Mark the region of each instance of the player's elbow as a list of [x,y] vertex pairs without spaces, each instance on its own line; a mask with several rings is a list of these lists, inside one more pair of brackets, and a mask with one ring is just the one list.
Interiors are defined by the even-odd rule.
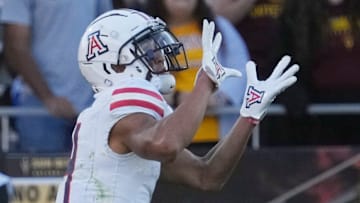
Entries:
[[159,155],[161,156],[161,161],[163,162],[167,162],[175,160],[175,157],[176,159],[178,152],[179,154],[179,149],[176,147],[172,145],[167,144],[157,145]]
[[165,140],[161,141],[154,141],[150,143],[149,143],[147,148],[149,152],[150,153],[154,155],[159,161],[164,162],[173,161],[176,157],[179,152],[180,152],[180,148],[175,144],[177,143],[171,143]]
[[222,190],[225,184],[223,181],[215,181],[207,180],[202,183],[200,188],[199,189],[206,192],[218,192]]
[[198,171],[201,171],[198,175],[195,181],[195,186],[196,188],[206,192],[218,192],[222,190],[226,182],[226,180],[224,177],[218,176],[214,174],[209,171],[208,167],[205,163],[204,165],[199,168],[202,168]]

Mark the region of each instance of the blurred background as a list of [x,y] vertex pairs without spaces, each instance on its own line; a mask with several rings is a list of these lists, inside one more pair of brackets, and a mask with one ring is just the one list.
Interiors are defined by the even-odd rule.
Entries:
[[[360,202],[360,22],[360,0],[354,0],[151,0],[111,0],[112,8],[133,8],[160,17],[168,23],[169,28],[183,43],[188,54],[190,69],[181,74],[175,74],[177,81],[177,88],[174,94],[166,96],[169,103],[175,108],[191,89],[192,80],[201,60],[201,23],[203,18],[213,19],[224,38],[219,53],[219,60],[223,65],[244,71],[244,64],[249,60],[254,60],[258,67],[258,77],[265,80],[283,54],[292,55],[294,63],[298,63],[301,67],[296,85],[276,98],[265,118],[254,130],[245,155],[222,192],[214,193],[207,193],[159,182],[153,197],[153,202],[187,202],[282,203],[350,203]],[[15,19],[11,21],[2,13],[7,0],[0,0],[0,13],[2,21],[0,28],[0,119],[0,202],[23,203],[33,202],[48,203],[55,201],[57,185],[66,171],[68,157],[71,151],[71,133],[63,133],[64,145],[52,148],[47,141],[39,139],[36,145],[30,146],[37,133],[33,129],[50,123],[47,117],[64,119],[72,129],[74,118],[66,113],[55,115],[44,100],[39,99],[39,105],[20,105],[18,100],[22,97],[18,81],[31,81],[31,74],[25,77],[15,66],[19,64],[14,62],[26,59],[14,49],[7,49],[17,41],[10,29],[6,31],[6,25],[17,23]],[[199,155],[203,154],[224,137],[239,113],[246,83],[244,78],[240,81],[230,81],[214,95],[209,103],[207,117],[189,149]],[[20,126],[19,121],[35,121],[39,119],[39,124]],[[57,128],[45,131],[49,137],[59,134]],[[71,1],[61,4],[57,0],[50,6],[72,6]],[[34,91],[35,97],[39,96],[36,89],[30,85],[26,88]],[[46,73],[42,72],[46,84],[51,82]],[[73,85],[71,80],[56,85]],[[36,0],[29,0],[35,5],[44,3]],[[63,40],[67,38],[55,35],[56,40]],[[36,12],[36,6],[29,6],[29,14],[33,8]],[[57,95],[56,87],[48,87]],[[34,23],[30,23],[26,25],[32,29]],[[49,50],[60,48],[49,46]],[[75,99],[79,95],[71,94]],[[69,102],[74,99],[68,96]]]

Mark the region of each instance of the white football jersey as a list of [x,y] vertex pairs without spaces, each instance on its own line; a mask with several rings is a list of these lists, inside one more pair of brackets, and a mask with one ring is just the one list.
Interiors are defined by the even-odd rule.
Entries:
[[109,132],[116,122],[127,115],[139,112],[148,114],[159,120],[171,113],[172,109],[166,102],[161,94],[147,81],[141,79],[131,78],[120,81],[121,85],[103,91],[95,95],[95,101],[92,106],[85,110],[79,115],[76,126],[73,133],[73,147],[68,167],[67,173],[59,187],[56,202],[66,202],[78,203],[82,202],[91,203],[95,202],[108,203],[112,202],[121,203],[142,202],[150,202],[155,186],[160,174],[160,162],[157,161],[144,159],[132,152],[127,154],[118,154],[112,151],[108,144]]

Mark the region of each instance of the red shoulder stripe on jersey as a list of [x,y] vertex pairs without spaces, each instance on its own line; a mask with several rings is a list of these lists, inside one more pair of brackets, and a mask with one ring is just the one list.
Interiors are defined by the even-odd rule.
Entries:
[[161,101],[163,101],[163,97],[159,94],[153,91],[148,90],[140,88],[119,88],[121,89],[117,89],[111,94],[114,95],[124,93],[140,93],[148,95],[153,97]]
[[144,101],[145,100],[128,99],[129,100],[124,100],[118,101],[111,103],[110,107],[110,111],[111,110],[122,107],[127,107],[136,106],[146,108],[154,111],[160,115],[162,118],[164,115],[164,109],[150,102]]

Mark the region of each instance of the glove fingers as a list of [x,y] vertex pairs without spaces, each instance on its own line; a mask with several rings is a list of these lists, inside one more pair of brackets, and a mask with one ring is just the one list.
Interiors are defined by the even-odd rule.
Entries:
[[285,80],[290,77],[294,75],[295,75],[296,71],[297,73],[299,69],[299,67],[296,63],[295,65],[293,65],[287,70],[282,74],[278,80],[281,81]]
[[208,34],[207,42],[208,42],[210,47],[212,47],[213,43],[214,34],[215,26],[214,22],[212,21],[210,21],[209,26],[207,32],[208,32],[207,36]]
[[231,68],[229,68],[223,67],[226,75],[227,76],[223,78],[230,77],[242,77],[242,73],[238,70]]
[[210,45],[208,36],[209,30],[208,32],[209,28],[209,24],[206,18],[205,20],[204,18],[203,23],[202,38],[202,45],[204,50],[208,50]]
[[246,70],[247,78],[248,82],[246,83],[250,84],[254,84],[257,80],[256,64],[252,61],[250,61],[246,63]]
[[290,56],[285,55],[285,57],[284,55],[280,61],[279,61],[270,77],[269,76],[269,80],[271,80],[275,78],[277,78],[281,75],[284,70],[288,65],[291,59]]
[[276,92],[276,96],[277,95],[286,89],[290,86],[294,84],[297,80],[297,77],[295,76],[291,76],[291,77],[281,82],[276,86],[274,90]]
[[220,47],[222,39],[222,34],[219,32],[218,32],[215,37],[214,41],[213,42],[213,48],[214,54],[218,54],[217,53]]

